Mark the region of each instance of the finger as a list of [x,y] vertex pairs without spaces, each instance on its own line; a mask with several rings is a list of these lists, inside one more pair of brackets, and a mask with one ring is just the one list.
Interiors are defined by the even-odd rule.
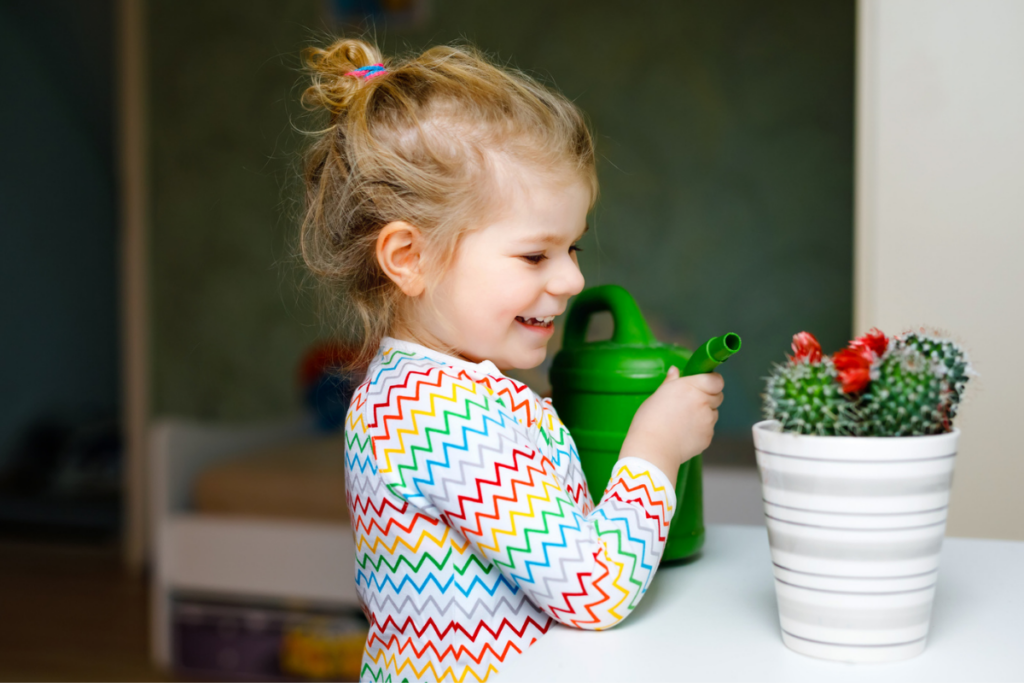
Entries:
[[724,379],[717,373],[706,373],[683,378],[687,383],[705,393],[710,394],[717,394],[721,393],[724,387]]
[[667,374],[664,380],[663,379],[663,384],[668,382],[679,378],[679,369],[675,366],[671,366],[668,370]]
[[708,405],[713,409],[717,409],[722,404],[724,400],[724,396],[721,392],[710,396],[708,401]]

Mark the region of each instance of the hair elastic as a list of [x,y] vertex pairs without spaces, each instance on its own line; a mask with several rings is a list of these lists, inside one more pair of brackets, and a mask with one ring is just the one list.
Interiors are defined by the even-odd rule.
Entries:
[[351,71],[347,72],[346,71],[345,76],[351,76],[362,79],[365,81],[378,76],[383,75],[387,72],[382,63],[370,65]]

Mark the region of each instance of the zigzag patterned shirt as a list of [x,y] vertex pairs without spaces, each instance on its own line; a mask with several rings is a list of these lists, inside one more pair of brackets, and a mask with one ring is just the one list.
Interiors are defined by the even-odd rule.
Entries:
[[355,536],[357,588],[371,625],[363,656],[361,679],[375,681],[483,681],[499,670],[503,662],[525,650],[556,622],[583,629],[604,629],[619,623],[639,603],[658,567],[676,501],[672,486],[660,469],[637,457],[619,460],[599,505],[593,506],[573,440],[551,406],[523,384],[505,376],[490,362],[476,364],[444,355],[412,343],[386,338],[353,398],[346,420],[346,468],[348,501]]

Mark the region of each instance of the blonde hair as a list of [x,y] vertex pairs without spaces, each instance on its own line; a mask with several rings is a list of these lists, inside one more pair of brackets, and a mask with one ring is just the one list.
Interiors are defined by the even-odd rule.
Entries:
[[[301,228],[301,252],[306,265],[321,280],[344,321],[354,321],[362,342],[355,365],[367,363],[399,318],[403,294],[385,274],[376,259],[376,241],[381,228],[393,221],[404,221],[417,227],[423,235],[438,272],[451,261],[461,235],[482,221],[494,207],[494,160],[507,159],[545,173],[575,173],[597,193],[593,140],[580,110],[572,102],[520,72],[495,66],[474,48],[439,46],[407,59],[386,60],[374,46],[360,40],[342,39],[324,49],[308,48],[303,57],[313,81],[301,97],[307,110],[326,109],[330,120],[308,149],[305,162],[305,212]],[[350,72],[373,65],[385,66],[368,77]]]

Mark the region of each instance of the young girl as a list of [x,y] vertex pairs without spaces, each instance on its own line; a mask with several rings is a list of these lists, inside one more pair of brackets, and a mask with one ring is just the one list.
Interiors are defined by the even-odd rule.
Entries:
[[361,325],[367,375],[351,402],[346,422],[347,492],[357,549],[356,583],[370,622],[360,678],[367,680],[483,681],[559,622],[580,629],[604,629],[619,623],[638,603],[657,570],[673,511],[678,465],[707,448],[724,386],[718,374],[679,378],[676,368],[636,414],[607,488],[595,507],[572,438],[550,403],[500,371],[540,365],[556,318],[584,285],[576,257],[597,190],[592,139],[577,107],[522,74],[495,67],[473,50],[439,46],[406,61],[384,61],[374,47],[354,39],[307,52],[314,82],[302,98],[308,107],[327,109],[331,121],[309,149],[302,249],[308,266],[331,285]]

